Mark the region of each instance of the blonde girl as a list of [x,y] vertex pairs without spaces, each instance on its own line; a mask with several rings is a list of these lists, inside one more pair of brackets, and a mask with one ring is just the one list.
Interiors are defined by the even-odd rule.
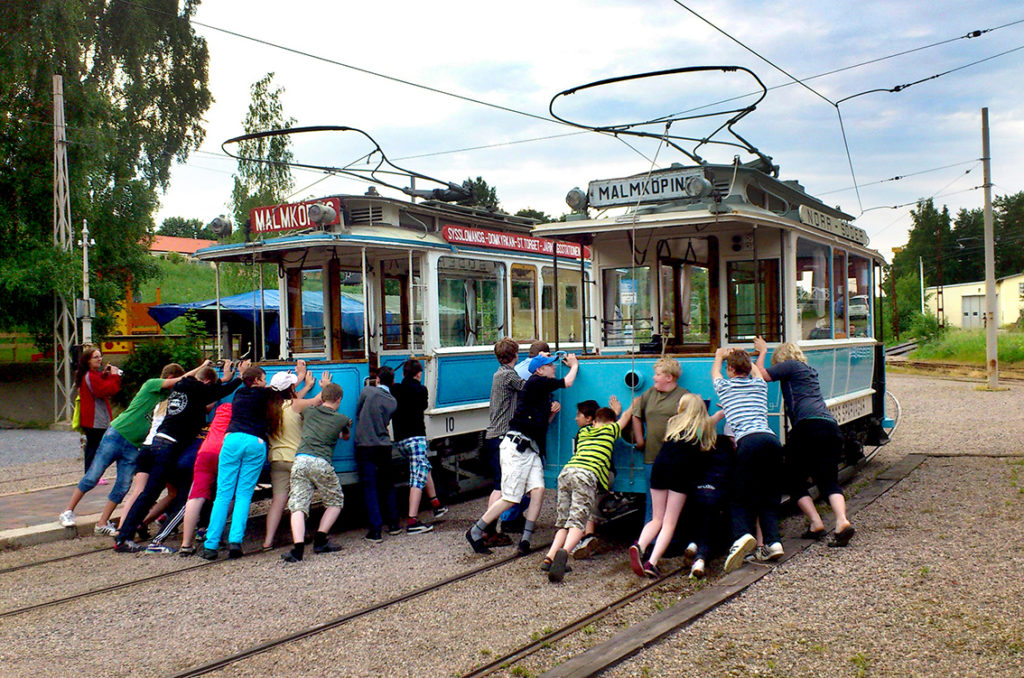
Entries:
[[[713,449],[716,441],[715,420],[708,416],[704,402],[697,394],[687,393],[680,398],[676,415],[669,419],[666,429],[665,441],[654,462],[651,475],[650,488],[652,499],[652,518],[644,527],[638,539],[630,548],[630,564],[636,575],[657,578],[661,575],[657,565],[672,539],[688,493],[693,484],[695,455],[705,455]],[[654,542],[649,558],[644,558],[645,550]]]

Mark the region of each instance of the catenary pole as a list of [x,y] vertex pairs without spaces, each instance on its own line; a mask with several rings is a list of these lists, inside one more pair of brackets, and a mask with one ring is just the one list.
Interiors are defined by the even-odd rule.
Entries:
[[[73,414],[71,353],[73,345],[78,343],[77,326],[70,308],[75,291],[57,283],[53,297],[54,306],[53,341],[54,367],[54,387],[53,391],[54,421],[70,420]],[[53,75],[54,189],[53,244],[55,250],[66,253],[70,252],[72,244],[68,170],[66,149],[67,145],[64,110],[62,75]]]
[[993,218],[991,200],[990,151],[989,136],[988,107],[983,107],[982,112],[982,130],[984,189],[984,239],[986,286],[985,302],[986,306],[986,363],[989,388],[996,388],[998,383],[997,332],[997,305],[995,275]]

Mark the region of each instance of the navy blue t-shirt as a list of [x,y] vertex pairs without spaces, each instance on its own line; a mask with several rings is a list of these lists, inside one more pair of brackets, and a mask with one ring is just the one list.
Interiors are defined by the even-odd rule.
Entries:
[[779,382],[790,424],[794,426],[801,420],[811,418],[834,420],[826,405],[821,393],[818,374],[814,368],[797,360],[786,360],[766,369],[772,380]]
[[535,441],[542,450],[545,441],[551,410],[552,394],[555,390],[565,387],[564,379],[549,378],[534,374],[526,382],[520,395],[515,413],[510,423],[509,430],[520,432]]
[[271,393],[271,389],[267,387],[244,386],[236,391],[233,398],[231,418],[226,433],[239,432],[250,434],[264,440],[267,440],[267,406]]

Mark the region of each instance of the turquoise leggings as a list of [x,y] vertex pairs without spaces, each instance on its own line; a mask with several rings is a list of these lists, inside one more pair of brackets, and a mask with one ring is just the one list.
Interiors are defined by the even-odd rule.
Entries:
[[218,463],[217,490],[206,535],[205,548],[217,550],[222,535],[232,498],[234,502],[229,539],[230,544],[241,544],[244,537],[252,496],[267,455],[266,443],[261,439],[248,433],[232,432],[225,436]]

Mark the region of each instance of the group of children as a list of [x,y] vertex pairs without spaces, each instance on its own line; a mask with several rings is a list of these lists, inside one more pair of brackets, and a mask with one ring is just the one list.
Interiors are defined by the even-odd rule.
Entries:
[[[291,549],[281,557],[288,562],[302,561],[305,548],[305,526],[314,490],[319,492],[326,510],[311,540],[315,554],[339,550],[327,537],[344,504],[344,495],[332,462],[335,444],[355,433],[355,449],[370,525],[366,539],[380,543],[384,518],[390,534],[429,532],[433,528],[416,518],[424,489],[436,518],[447,511],[435,495],[425,436],[426,389],[421,385],[422,365],[414,359],[404,363],[404,381],[396,385],[391,368],[381,368],[359,393],[356,423],[338,411],[344,393],[325,370],[319,381],[320,391],[314,398],[304,398],[315,382],[301,359],[293,372],[279,372],[268,382],[265,370],[244,360],[236,371],[232,361],[224,361],[220,379],[209,360],[188,373],[176,363],[165,366],[160,378],[146,381],[125,411],[111,422],[88,469],[58,520],[67,528],[75,525],[74,509],[111,464],[117,463],[118,477],[95,533],[114,536],[116,552],[197,553],[196,539],[202,539],[201,557],[216,560],[229,513],[228,558],[240,557],[254,489],[268,460],[273,491],[263,550],[271,550],[286,504],[291,513]],[[395,508],[388,427],[393,421],[398,446],[410,460],[410,516],[400,525]],[[156,538],[145,548],[134,538],[149,539],[148,525],[162,515],[169,516]],[[162,542],[182,523],[182,548],[173,550]],[[233,393],[232,400],[217,407],[205,437],[200,434],[215,403]],[[212,499],[205,535],[197,530],[204,510]],[[125,503],[118,526],[108,519],[122,499]],[[383,501],[386,516],[378,508]]]
[[[74,508],[112,462],[118,465],[117,481],[95,532],[115,536],[115,551],[134,552],[144,549],[133,537],[149,538],[146,526],[162,513],[173,517],[145,550],[173,554],[163,540],[183,521],[181,556],[194,554],[203,509],[212,501],[200,556],[216,560],[229,511],[228,558],[240,557],[254,488],[268,459],[273,490],[263,550],[271,549],[286,504],[291,513],[291,549],[281,557],[289,563],[304,559],[305,527],[314,490],[320,493],[325,510],[311,543],[316,554],[339,550],[327,537],[345,502],[332,459],[336,441],[355,435],[355,452],[369,526],[365,539],[379,544],[384,534],[425,533],[434,529],[417,518],[424,493],[436,518],[448,511],[437,498],[429,461],[424,416],[428,401],[421,363],[411,358],[403,366],[403,382],[396,383],[391,368],[382,367],[359,393],[355,424],[339,410],[343,392],[324,371],[317,396],[305,399],[315,380],[301,359],[293,372],[278,372],[268,383],[263,369],[244,360],[237,370],[225,360],[220,379],[208,360],[189,373],[176,364],[167,365],[159,378],[146,381],[126,410],[114,419],[98,444],[95,457],[59,521],[74,526]],[[552,583],[564,579],[570,553],[585,558],[592,546],[599,498],[612,487],[614,443],[624,435],[644,451],[648,491],[646,524],[629,551],[630,568],[639,576],[660,578],[659,562],[668,549],[683,517],[692,577],[703,577],[711,552],[717,515],[728,513],[732,540],[723,569],[732,572],[747,558],[773,561],[783,557],[777,512],[784,481],[810,522],[804,538],[821,539],[826,529],[807,492],[809,476],[828,498],[837,519],[833,546],[845,546],[854,533],[836,477],[843,438],[822,397],[816,373],[796,344],[777,346],[771,368],[763,366],[768,345],[758,337],[756,366],[745,350],[720,348],[715,353],[710,375],[721,410],[709,417],[708,402],[679,385],[680,363],[663,357],[654,366],[654,385],[624,409],[613,395],[605,408],[592,399],[577,404],[574,452],[558,476],[556,534],[541,566]],[[485,513],[464,534],[473,551],[483,554],[512,541],[495,526],[520,508],[524,517],[517,552],[528,555],[544,497],[543,457],[548,425],[561,411],[553,392],[574,385],[580,365],[575,354],[552,354],[544,341],[533,342],[527,359],[517,364],[519,343],[504,337],[493,347],[500,366],[492,378],[490,417],[484,448],[495,482]],[[780,381],[791,429],[786,452],[767,423],[767,380]],[[402,525],[397,514],[391,467],[393,445],[409,459],[409,512]],[[197,440],[214,403],[233,392],[233,400],[217,407],[205,439]],[[119,526],[108,519],[122,498],[125,503]],[[559,359],[569,368],[564,378],[554,377]],[[726,436],[715,433],[722,418],[726,420]]]
[[[718,514],[727,511],[733,537],[723,569],[728,574],[750,558],[770,562],[784,557],[777,514],[783,481],[791,483],[793,497],[811,522],[804,538],[819,539],[826,531],[807,492],[809,475],[828,498],[836,515],[836,532],[831,546],[846,546],[855,531],[845,516],[845,501],[836,479],[843,438],[822,397],[816,374],[797,345],[786,343],[777,347],[771,368],[763,367],[768,345],[760,337],[754,344],[760,355],[756,367],[743,349],[718,348],[710,371],[720,410],[709,417],[707,402],[678,385],[682,367],[672,358],[661,358],[654,366],[654,385],[624,411],[613,395],[606,408],[591,399],[577,405],[575,451],[558,476],[556,534],[541,566],[551,582],[560,582],[568,570],[569,553],[587,555],[582,542],[592,535],[599,496],[611,488],[613,445],[629,429],[636,448],[645,448],[648,480],[647,521],[629,552],[630,567],[639,577],[661,577],[658,563],[673,540],[681,516],[688,515],[685,553],[694,578],[704,577]],[[497,457],[495,487],[487,509],[464,536],[476,553],[489,553],[498,516],[527,497],[530,503],[518,552],[527,555],[543,495],[542,453],[548,424],[560,411],[551,394],[574,383],[580,364],[571,353],[562,359],[570,369],[563,379],[555,379],[554,358],[542,341],[531,345],[527,380],[516,374],[517,342],[506,338],[494,345],[500,367],[492,379],[491,416],[486,449]],[[783,466],[783,446],[768,424],[767,380],[781,380],[786,409],[792,428]],[[728,435],[719,436],[715,429],[724,418]]]

